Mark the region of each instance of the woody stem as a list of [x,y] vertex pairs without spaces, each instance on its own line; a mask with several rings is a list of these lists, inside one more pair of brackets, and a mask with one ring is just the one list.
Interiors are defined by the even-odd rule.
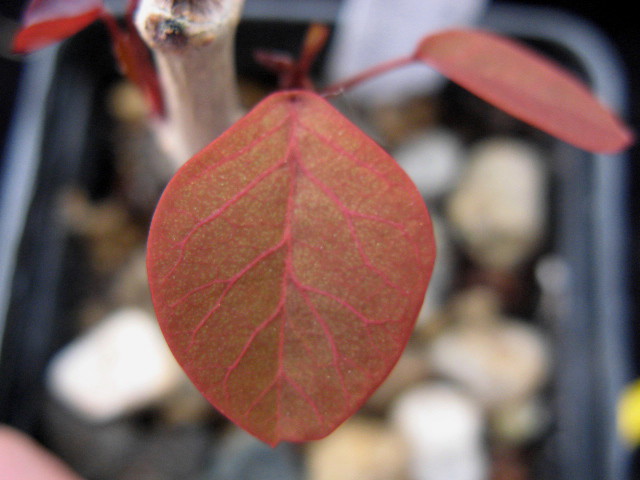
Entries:
[[157,120],[156,128],[158,140],[170,157],[176,168],[213,140],[237,120],[241,111],[236,82],[234,47],[234,36],[241,14],[244,0],[141,0],[135,14],[135,23],[140,35],[153,52],[165,106],[165,117]]

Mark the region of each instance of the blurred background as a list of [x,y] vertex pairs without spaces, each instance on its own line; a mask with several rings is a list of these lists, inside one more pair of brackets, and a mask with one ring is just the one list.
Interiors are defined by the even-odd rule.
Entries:
[[[497,430],[491,434],[502,439],[488,451],[496,466],[490,468],[493,472],[490,477],[462,473],[460,477],[438,476],[436,473],[410,477],[405,473],[388,472],[369,457],[373,451],[388,466],[400,460],[392,455],[398,448],[392,437],[387,437],[387,425],[380,430],[377,422],[390,416],[388,410],[395,410],[395,420],[401,428],[410,429],[411,422],[437,422],[437,419],[415,416],[403,422],[401,412],[411,411],[412,402],[421,401],[423,406],[443,400],[445,405],[451,407],[451,412],[444,409],[442,415],[451,414],[453,421],[467,421],[462,431],[468,432],[475,419],[476,403],[468,404],[450,391],[429,391],[430,397],[424,391],[403,397],[399,392],[405,388],[407,380],[397,380],[399,384],[391,386],[364,408],[364,414],[334,438],[333,445],[320,442],[308,449],[286,446],[271,453],[241,436],[228,435],[224,423],[219,417],[211,419],[205,413],[207,429],[212,427],[216,433],[191,425],[184,429],[183,414],[176,414],[173,397],[160,404],[130,412],[107,424],[105,429],[97,430],[96,424],[82,422],[47,397],[36,406],[29,405],[29,413],[19,412],[21,404],[16,400],[21,394],[29,401],[32,394],[16,372],[8,371],[23,364],[10,356],[12,351],[5,347],[5,365],[0,368],[0,382],[7,381],[6,385],[0,384],[0,422],[5,420],[36,435],[89,479],[250,480],[259,477],[262,480],[274,479],[300,480],[301,457],[311,471],[310,480],[340,479],[351,480],[432,480],[445,478],[448,480],[492,479],[492,480],[632,480],[640,478],[640,459],[635,446],[622,445],[611,426],[613,405],[610,391],[602,393],[593,389],[613,387],[617,391],[621,381],[630,382],[640,376],[640,358],[636,345],[640,341],[640,328],[636,320],[640,311],[640,147],[635,145],[629,150],[628,157],[617,159],[616,164],[621,170],[615,170],[613,184],[606,169],[604,180],[593,164],[580,163],[583,159],[579,154],[568,152],[569,163],[561,168],[560,180],[552,180],[548,201],[561,204],[557,211],[553,203],[549,209],[552,210],[548,222],[561,230],[559,249],[562,255],[576,255],[578,262],[591,259],[607,250],[606,241],[597,236],[604,233],[598,230],[611,224],[616,232],[625,232],[625,242],[614,244],[622,250],[614,253],[614,265],[621,265],[627,269],[618,277],[615,272],[606,273],[615,277],[613,285],[623,285],[625,292],[600,290],[599,266],[583,265],[577,268],[586,278],[578,289],[586,302],[582,305],[552,305],[551,307],[540,299],[554,302],[553,291],[548,299],[540,275],[551,274],[548,286],[552,290],[557,279],[561,284],[564,264],[558,261],[555,240],[543,239],[535,260],[527,260],[526,273],[497,275],[489,269],[475,266],[473,256],[451,240],[454,254],[464,270],[464,278],[454,280],[454,288],[448,288],[461,295],[453,295],[445,301],[448,309],[462,316],[469,311],[492,310],[495,299],[484,292],[465,288],[471,286],[490,284],[499,291],[499,296],[511,298],[513,304],[524,296],[527,297],[519,306],[509,305],[504,309],[508,314],[524,318],[526,323],[549,337],[558,334],[558,350],[550,355],[552,362],[577,352],[582,359],[596,356],[597,360],[588,365],[580,365],[575,370],[559,363],[552,367],[551,379],[546,379],[538,392],[545,399],[552,398],[542,413],[534,408],[517,412],[503,412],[501,419],[509,418],[514,423],[492,425]],[[493,6],[545,6],[570,15],[602,35],[618,55],[628,95],[626,97],[626,121],[635,132],[640,125],[640,30],[637,27],[637,19],[628,9],[628,3],[617,0],[599,3],[567,0],[513,0],[491,2]],[[63,249],[65,259],[75,249],[83,251],[83,255],[92,256],[77,246],[86,235],[113,235],[128,238],[122,233],[119,215],[110,210],[112,203],[103,202],[107,197],[107,184],[116,183],[122,173],[105,159],[117,150],[110,142],[119,134],[118,123],[128,123],[107,107],[108,114],[97,112],[90,117],[91,128],[116,125],[115,137],[95,142],[82,151],[91,151],[92,159],[97,159],[99,166],[96,172],[78,168],[82,181],[88,181],[88,199],[81,196],[65,196],[65,211],[84,219],[103,217],[112,222],[106,234],[98,228],[98,234],[83,232],[82,225],[64,226],[71,230],[71,242]],[[409,123],[435,124],[434,117],[448,128],[460,122],[462,116],[469,111],[471,120],[476,116],[481,119],[491,119],[482,134],[492,134],[506,126],[508,132],[520,134],[527,140],[541,140],[539,136],[518,124],[510,123],[492,110],[488,111],[471,100],[471,110],[468,110],[468,97],[455,88],[447,87],[446,94],[454,107],[446,114],[440,113],[437,99],[434,104],[425,100],[412,110],[400,110],[400,116],[411,117],[398,121],[398,112],[381,107],[367,114],[374,114],[374,129],[382,125],[406,130],[416,127]],[[27,1],[0,0],[0,153],[5,151],[13,115],[16,110],[16,97],[24,69],[24,60],[10,52],[9,46]],[[305,24],[295,25],[290,32],[268,16],[270,12],[261,6],[271,2],[247,0],[247,23],[239,29],[241,69],[262,79],[266,76],[250,62],[245,45],[253,47],[257,43],[296,51],[297,45],[282,45],[281,42],[301,38]],[[440,366],[429,366],[429,374],[415,366],[414,352],[420,359],[428,349],[420,341],[430,345],[447,328],[440,325],[439,313],[424,313],[426,320],[417,330],[414,349],[410,351],[401,369],[409,378],[417,378],[423,387],[424,376],[439,378],[465,376],[433,352],[429,352],[430,363],[444,362]],[[620,191],[598,193],[608,200],[614,199],[613,205],[620,205],[622,210],[597,212],[598,225],[585,224],[591,221],[591,213],[579,202],[603,182],[602,185],[614,185]],[[109,95],[120,86],[120,80],[109,64],[110,56],[104,48],[93,57],[98,78],[114,90]],[[593,327],[597,325],[602,312],[621,312],[624,324],[621,332],[608,332],[613,334],[606,341],[596,337],[607,334],[606,328],[596,332]],[[579,336],[563,337],[564,320],[553,315],[576,306],[591,320],[581,324],[581,320],[572,317],[568,324],[579,326]],[[68,290],[90,296],[87,287],[76,276],[85,274],[85,258],[76,261],[70,272],[63,271],[62,278],[72,279]],[[328,17],[322,19],[331,21],[331,16],[338,12],[339,0],[316,0],[307,2],[281,1],[296,11],[295,4],[313,4],[312,11],[324,12]],[[401,139],[406,132],[380,134],[386,147],[408,156],[415,144]],[[83,439],[93,447],[105,449],[100,468],[86,462]],[[72,81],[73,75],[92,77],[91,66],[71,61],[71,68],[60,70]],[[572,229],[594,236],[576,244],[573,253],[571,244],[562,244],[568,240],[561,235]],[[93,318],[103,313],[102,306],[87,308],[73,303],[77,300],[64,298],[62,308],[69,304]],[[182,444],[177,456],[182,455],[184,462],[174,468],[168,464],[172,460],[163,459],[164,452]],[[175,403],[188,411],[195,410],[194,419],[203,416],[200,405],[193,406],[189,393]],[[256,86],[248,81],[242,92],[251,100],[264,93],[268,87]],[[338,471],[317,464],[327,462],[352,462],[353,470]],[[458,134],[466,144],[473,144],[480,135],[476,133],[469,134],[464,128],[472,128],[464,124]],[[351,114],[360,115],[356,97],[347,98],[342,106]],[[444,214],[445,195],[427,199],[433,203],[433,212]],[[70,339],[49,342],[46,351],[39,352],[46,358]],[[64,50],[63,57],[91,48],[81,41]],[[134,227],[126,232],[138,235],[145,227],[134,223],[140,221],[138,211],[126,214],[133,218]],[[550,144],[547,139],[541,138],[544,151],[559,155],[567,151]],[[190,459],[195,464],[201,460],[208,465],[209,473],[193,473],[193,464],[187,464]],[[369,476],[348,476],[361,464],[371,462],[363,471],[368,468]],[[613,355],[613,360],[597,348],[621,347],[621,355]],[[43,422],[35,417],[43,410],[60,416]],[[567,439],[557,433],[564,428],[573,434],[594,437]],[[159,427],[158,415],[174,418],[168,427]],[[610,294],[623,299],[623,306],[619,311],[620,302],[612,299],[613,311],[604,296]],[[422,146],[442,152],[440,141],[425,142]],[[104,33],[94,29],[85,38],[104,40]],[[106,464],[119,465],[118,474],[106,474]],[[577,190],[566,181],[573,176],[583,182]],[[572,458],[567,466],[555,455],[558,451]],[[78,450],[72,451],[68,436],[77,436]],[[552,49],[549,52],[565,60],[563,49]],[[4,155],[0,156],[0,179],[5,170]],[[640,399],[630,408],[640,416]],[[551,458],[557,465],[542,467],[540,464]],[[25,283],[16,288],[18,292],[29,291]],[[531,425],[531,418],[542,427],[540,432]],[[32,251],[27,248],[20,257],[29,257]],[[517,448],[502,448],[512,440]],[[566,223],[558,218],[567,214],[571,217]],[[60,91],[64,85],[54,85],[51,91]],[[45,236],[37,227],[33,236]],[[519,444],[514,438],[530,436]],[[553,170],[553,157],[545,167]],[[51,108],[58,108],[64,102],[54,102]],[[261,15],[267,14],[268,22],[261,22]],[[135,454],[117,451],[130,448]],[[456,111],[459,105],[465,104],[464,111]],[[44,197],[43,204],[51,203],[49,197]],[[236,465],[226,470],[221,464]],[[608,366],[613,365],[616,370],[607,372]],[[61,152],[70,146],[62,143]],[[451,152],[451,146],[443,147],[446,152]],[[574,204],[562,204],[569,198]],[[591,398],[579,398],[582,392]],[[349,460],[340,455],[349,452]],[[98,177],[108,180],[99,184]],[[568,338],[572,340],[568,344],[561,343]],[[179,472],[192,472],[192,477]],[[58,181],[54,173],[51,182]],[[598,402],[610,402],[604,407]],[[372,442],[373,436],[382,440]],[[548,47],[544,42],[535,45]],[[465,158],[472,155],[465,150]],[[20,386],[9,385],[9,380]],[[606,378],[610,374],[611,385]],[[456,378],[464,384],[464,378]],[[21,312],[19,304],[15,311]],[[97,104],[104,106],[102,99]],[[571,213],[579,212],[576,218]],[[424,393],[429,399],[420,397]],[[619,325],[614,319],[612,325]],[[52,320],[57,325],[59,319]],[[176,438],[182,443],[174,443]]]
[[0,31],[1,50],[0,79],[2,83],[2,94],[0,102],[0,129],[3,148],[8,126],[10,122],[20,71],[20,59],[11,55],[9,46],[14,33],[23,8],[23,2],[18,0],[8,0],[0,5]]
[[[629,10],[629,4],[620,0],[614,0],[606,2],[586,2],[571,0],[514,0],[507,2],[493,1],[494,4],[506,3],[513,4],[546,6],[565,10],[589,21],[606,34],[619,51],[624,61],[630,79],[638,78],[640,67],[640,58],[637,54],[640,40],[637,25]],[[0,68],[0,76],[2,88],[2,95],[0,101],[0,139],[4,139],[11,115],[16,88],[20,72],[20,58],[9,53],[9,44],[15,31],[21,14],[27,2],[23,0],[3,0],[0,4]],[[630,85],[631,91],[631,102],[628,119],[632,126],[638,126],[639,107],[638,82],[631,81]],[[337,2],[329,0],[329,4]],[[257,0],[252,3],[260,3]]]

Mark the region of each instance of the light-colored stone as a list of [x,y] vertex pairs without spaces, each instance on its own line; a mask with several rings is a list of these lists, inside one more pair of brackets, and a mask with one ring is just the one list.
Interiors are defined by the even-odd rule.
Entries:
[[524,400],[504,405],[492,412],[489,420],[491,436],[498,443],[510,447],[517,448],[539,439],[547,430],[550,424],[550,414],[549,407],[537,396],[533,396]]
[[[439,375],[457,383],[468,391],[488,409],[493,409],[512,402],[521,401],[538,391],[547,380],[550,366],[549,349],[541,332],[535,327],[520,320],[489,316],[491,307],[489,303],[484,307],[469,303],[458,307],[462,313],[474,307],[476,313],[463,317],[455,318],[456,324],[433,340],[428,349],[428,358],[432,369]],[[483,308],[488,309],[483,313]]]
[[47,385],[53,397],[78,414],[91,421],[98,422],[108,421],[153,403],[178,387],[184,380],[183,373],[168,348],[153,316],[144,310],[128,308],[113,312],[99,324],[82,335],[62,350],[52,359],[47,372]]
[[114,85],[108,93],[108,102],[107,106],[109,111],[113,117],[120,121],[127,122],[137,122],[147,120],[149,113],[149,106],[140,89],[129,80],[122,80]]
[[470,398],[445,383],[432,383],[420,385],[404,393],[393,406],[391,413],[392,422],[408,443],[410,458],[410,480],[485,480],[488,468],[483,436],[485,428],[482,408]]
[[406,445],[398,434],[390,430],[381,422],[356,416],[347,421],[334,432],[326,438],[308,445],[306,455],[308,471],[308,480],[406,480]]
[[417,134],[408,139],[391,152],[393,156],[414,182],[425,199],[434,199],[439,198],[448,193],[455,185],[461,173],[466,153],[461,141],[453,132],[442,128],[438,128]]
[[477,285],[458,292],[450,298],[447,306],[450,316],[455,323],[460,324],[464,327],[470,327],[475,326],[481,329],[493,327],[500,317],[502,304],[499,295],[494,289],[481,285]]
[[494,269],[508,270],[518,267],[536,251],[544,237],[547,211],[546,198],[546,173],[540,154],[532,145],[519,140],[504,138],[493,138],[480,143],[471,150],[469,164],[447,206],[448,217],[463,248],[474,261],[481,266]]

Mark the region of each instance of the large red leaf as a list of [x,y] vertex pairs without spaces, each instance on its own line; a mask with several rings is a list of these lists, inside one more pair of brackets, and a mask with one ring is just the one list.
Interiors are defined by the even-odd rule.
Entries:
[[23,27],[14,40],[13,50],[18,53],[28,53],[69,37],[88,26],[100,17],[104,10],[103,0],[31,0],[23,18]]
[[567,142],[584,149],[597,152],[611,152],[623,149],[632,141],[632,135],[624,125],[592,96],[583,84],[544,58],[523,46],[501,37],[486,32],[469,30],[450,30],[425,37],[420,44],[414,57],[430,65],[455,82],[497,107]]
[[302,441],[324,437],[357,410],[388,374],[406,345],[424,296],[436,253],[428,211],[411,180],[385,152],[319,96],[306,90],[274,93],[181,168],[166,188],[153,218],[148,245],[148,269],[151,290],[160,325],[172,351],[196,386],[217,408],[242,427],[272,446],[283,440]]

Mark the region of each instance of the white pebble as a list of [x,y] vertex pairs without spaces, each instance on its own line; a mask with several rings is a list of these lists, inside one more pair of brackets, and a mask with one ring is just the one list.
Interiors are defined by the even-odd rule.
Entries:
[[48,387],[53,396],[76,413],[93,422],[105,422],[145,406],[159,399],[177,387],[184,378],[181,370],[169,350],[153,316],[142,309],[127,308],[114,312],[95,327],[60,351],[51,361],[47,374]]
[[493,412],[491,416],[490,423],[491,435],[501,444],[517,448],[539,439],[550,425],[551,416],[547,405],[537,396],[533,396],[523,401],[505,405]]
[[521,401],[538,391],[547,380],[550,366],[549,351],[545,341],[538,329],[521,321],[506,319],[496,319],[494,324],[484,325],[485,320],[455,327],[443,333],[431,343],[428,356],[431,368],[441,376],[455,382],[469,392],[483,405],[490,410],[512,402]]
[[394,425],[406,440],[409,446],[411,480],[482,480],[486,478],[487,470],[487,461],[483,437],[485,432],[485,428],[482,409],[469,398],[446,384],[435,383],[416,387],[402,395],[392,409],[391,416]]
[[399,165],[404,169],[414,182],[425,199],[435,199],[447,194],[454,186],[460,175],[466,153],[460,139],[450,131],[442,129],[436,129],[415,136],[397,147],[393,154]]
[[483,142],[472,149],[468,167],[448,203],[448,217],[463,247],[475,262],[484,267],[507,270],[517,267],[534,253],[544,236],[547,210],[545,184],[546,177],[543,163],[538,151],[529,144],[515,139],[491,139]]
[[329,436],[323,439],[309,444],[306,459],[309,480],[401,480],[406,478],[406,445],[400,435],[381,422],[355,416],[347,421]]

